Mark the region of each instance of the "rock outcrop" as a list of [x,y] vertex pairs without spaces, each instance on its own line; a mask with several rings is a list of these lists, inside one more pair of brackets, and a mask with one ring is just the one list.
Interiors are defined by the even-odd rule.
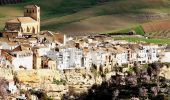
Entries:
[[161,72],[160,72],[159,76],[162,76],[169,80],[170,78],[170,68],[166,66],[162,67],[164,68],[161,68]]
[[2,68],[0,68],[0,77],[3,77],[8,80],[12,80],[13,78],[13,73],[12,69]]
[[53,81],[53,79],[58,80],[60,80],[60,76],[59,71],[56,70],[40,69],[38,70],[20,70],[16,71],[16,76],[20,82],[27,83],[44,83],[42,84],[47,83],[52,83]]

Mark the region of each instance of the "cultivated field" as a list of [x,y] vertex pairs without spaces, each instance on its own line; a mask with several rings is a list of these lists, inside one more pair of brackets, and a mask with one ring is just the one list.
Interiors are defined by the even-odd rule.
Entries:
[[125,27],[126,28],[122,30],[127,30],[127,27],[132,27],[132,26],[147,22],[164,19],[168,19],[169,18],[170,6],[170,1],[168,0],[108,0],[109,2],[100,3],[96,2],[99,0],[25,0],[25,3],[13,5],[10,5],[0,6],[0,27],[2,30],[5,21],[15,16],[21,16],[22,14],[23,6],[27,4],[38,4],[41,8],[41,25],[42,30],[46,30],[59,31],[67,33],[84,32],[111,32],[117,30],[121,30]]
[[141,25],[144,31],[144,32],[153,37],[168,37],[169,39],[170,35],[170,20],[163,20],[165,21],[160,21],[156,22],[158,21],[146,23]]
[[162,21],[158,21],[160,22],[154,21],[156,22],[151,22],[143,24],[142,23],[142,27],[145,33],[149,33],[156,32],[163,30],[167,30],[170,29],[170,20],[166,20]]

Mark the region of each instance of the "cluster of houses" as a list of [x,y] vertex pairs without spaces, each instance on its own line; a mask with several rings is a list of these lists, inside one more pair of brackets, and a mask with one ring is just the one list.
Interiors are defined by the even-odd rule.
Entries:
[[125,41],[113,40],[113,38],[108,36],[98,35],[81,36],[77,37],[72,37],[59,33],[48,31],[40,31],[40,7],[33,5],[29,5],[24,8],[24,17],[20,17],[7,21],[4,30],[0,39],[0,67],[13,68],[11,69],[17,70],[24,69],[28,70],[35,69],[50,69],[55,70],[76,69],[89,69],[94,65],[99,68],[112,68],[115,66],[121,66],[126,64],[132,66],[136,63],[141,64],[153,63],[158,61],[163,62],[170,62],[170,50],[168,46],[164,45],[151,44],[143,43],[134,43]]
[[143,64],[157,62],[157,61],[168,62],[168,50],[166,46],[162,46],[155,44],[138,43],[134,43],[123,41],[115,41],[110,37],[106,37],[98,35],[99,36],[86,36],[75,38],[67,37],[61,34],[48,31],[44,31],[34,37],[26,38],[27,39],[21,38],[17,38],[13,39],[9,38],[6,38],[7,42],[3,37],[0,41],[4,41],[0,43],[1,59],[1,66],[11,67],[14,69],[18,70],[22,68],[27,69],[60,69],[58,70],[68,69],[83,68],[90,69],[91,66],[95,65],[99,67],[111,67],[116,65],[121,66],[125,64],[132,64],[136,63]]
[[29,5],[24,7],[24,17],[18,17],[14,19],[7,21],[4,29],[3,36],[0,40],[1,41],[0,46],[0,54],[2,60],[0,62],[1,66],[11,67],[17,70],[21,68],[28,69],[42,69],[40,68],[57,69],[61,70],[65,69],[84,68],[89,69],[93,64],[99,67],[120,66],[124,64],[132,64],[137,63],[141,64],[152,63],[158,61],[166,62],[170,61],[169,56],[168,49],[166,49],[166,46],[160,46],[155,44],[137,43],[130,43],[126,41],[115,41],[110,37],[101,35],[89,36],[69,37],[65,35],[59,33],[55,33],[50,31],[40,31],[40,7],[33,5]]

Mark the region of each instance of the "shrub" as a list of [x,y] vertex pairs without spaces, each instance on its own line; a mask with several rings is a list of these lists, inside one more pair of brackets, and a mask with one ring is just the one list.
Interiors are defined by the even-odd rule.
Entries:
[[54,79],[53,82],[54,84],[61,85],[65,85],[66,83],[66,81],[62,79],[60,80],[58,80]]

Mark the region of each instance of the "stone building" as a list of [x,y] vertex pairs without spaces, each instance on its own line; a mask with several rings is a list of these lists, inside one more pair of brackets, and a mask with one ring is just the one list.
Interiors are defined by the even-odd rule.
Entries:
[[11,38],[19,37],[28,36],[39,33],[40,31],[40,7],[39,7],[35,5],[28,5],[24,7],[24,16],[22,17],[18,17],[14,19],[12,19],[6,22],[6,24],[4,30],[3,36],[6,37],[13,37]]

